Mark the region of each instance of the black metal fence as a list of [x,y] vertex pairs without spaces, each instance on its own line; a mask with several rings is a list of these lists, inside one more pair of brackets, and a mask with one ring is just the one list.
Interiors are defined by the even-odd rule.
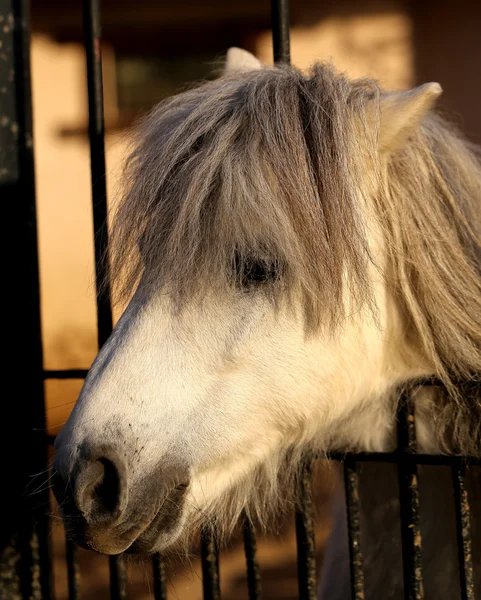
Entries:
[[[5,537],[7,561],[0,566],[0,592],[4,598],[53,598],[53,589],[48,510],[49,489],[40,490],[34,499],[15,493],[22,488],[29,473],[38,473],[47,466],[47,443],[43,384],[46,379],[76,379],[85,377],[86,370],[43,371],[42,357],[35,199],[35,185],[29,51],[30,36],[28,0],[0,0],[1,47],[0,82],[2,89],[0,141],[0,183],[6,220],[15,229],[15,239],[22,244],[8,279],[15,292],[10,304],[15,330],[11,336],[13,361],[22,356],[23,372],[28,375],[22,382],[22,395],[28,399],[28,409],[24,411],[17,405],[17,427],[23,423],[21,442],[29,448],[28,457],[12,465],[13,501],[6,509],[17,518]],[[360,522],[358,465],[364,461],[396,463],[398,469],[404,586],[405,600],[424,599],[421,553],[422,544],[419,512],[418,465],[446,465],[451,467],[456,511],[461,599],[475,600],[471,546],[470,506],[465,481],[467,457],[442,457],[417,454],[411,395],[406,393],[400,404],[398,419],[398,448],[397,452],[342,455],[332,454],[330,458],[343,461],[350,554],[352,600],[364,600],[364,578]],[[108,245],[106,191],[101,46],[100,41],[101,29],[99,0],[83,0],[83,23],[87,70],[92,193],[97,281],[105,280],[105,263],[100,260]],[[299,597],[305,600],[315,600],[317,575],[312,502],[311,462],[320,456],[306,458],[299,481],[301,503],[296,514]],[[203,532],[201,538],[204,599],[211,600],[220,599],[219,554],[213,533]],[[271,0],[274,62],[290,63],[288,0]],[[244,527],[244,539],[249,599],[262,599],[260,570],[256,555],[256,533],[247,518]],[[122,556],[109,557],[111,600],[127,599],[126,571]],[[99,347],[106,341],[113,329],[109,289],[98,298],[97,310]],[[69,599],[79,599],[81,584],[76,547],[67,539],[67,564]],[[160,600],[167,599],[166,571],[160,555],[152,557],[154,598]],[[5,455],[14,439],[6,435]],[[479,466],[481,461],[471,456],[468,464]],[[427,385],[442,385],[430,380]],[[88,590],[84,590],[83,597],[88,598]]]

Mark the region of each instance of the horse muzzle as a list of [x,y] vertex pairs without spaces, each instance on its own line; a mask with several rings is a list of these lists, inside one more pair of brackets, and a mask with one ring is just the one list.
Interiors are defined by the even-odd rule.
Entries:
[[51,476],[52,489],[59,505],[66,530],[71,539],[82,546],[106,554],[118,554],[124,551],[139,553],[153,552],[160,546],[165,547],[177,538],[185,520],[184,509],[185,497],[189,484],[188,468],[157,467],[154,472],[140,479],[133,477],[125,457],[111,445],[94,448],[82,444],[76,453],[70,453],[70,459],[62,459],[62,448],[58,448],[52,465]]

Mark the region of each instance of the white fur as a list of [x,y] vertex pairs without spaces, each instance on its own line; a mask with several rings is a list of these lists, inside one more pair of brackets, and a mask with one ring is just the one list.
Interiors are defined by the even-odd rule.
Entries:
[[115,444],[119,435],[129,441],[130,473],[131,486],[145,479],[167,455],[191,466],[192,478],[186,505],[192,512],[213,512],[227,490],[250,475],[261,464],[277,459],[282,449],[313,444],[320,448],[339,447],[381,451],[391,446],[394,404],[389,392],[399,382],[421,373],[401,360],[402,332],[390,299],[379,288],[377,322],[367,309],[351,318],[341,332],[306,337],[300,305],[275,307],[263,296],[231,292],[223,297],[206,297],[202,303],[179,314],[172,311],[167,296],[159,294],[147,299],[138,292],[95,362],[72,414],[61,435],[68,436],[72,448],[86,440],[93,446],[108,442]]

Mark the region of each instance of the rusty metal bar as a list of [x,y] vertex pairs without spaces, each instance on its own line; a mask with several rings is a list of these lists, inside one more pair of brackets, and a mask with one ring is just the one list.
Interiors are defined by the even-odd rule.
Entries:
[[467,490],[465,484],[465,465],[460,465],[452,469],[456,518],[457,532],[457,543],[459,564],[461,595],[461,600],[475,600],[473,565],[471,543],[471,512]]
[[[106,177],[104,131],[103,87],[102,76],[101,40],[100,6],[98,0],[83,0],[83,24],[88,86],[89,133],[90,147],[91,173],[96,270],[98,342],[99,348],[103,345],[110,335],[113,324],[110,293],[110,286],[108,282],[107,263],[104,259],[107,251],[108,243]],[[102,282],[102,294],[100,292]]]
[[359,507],[359,477],[355,460],[353,456],[346,458],[344,465],[344,472],[346,503],[348,534],[350,561],[351,585],[352,600],[364,600],[364,583],[363,560],[361,545],[360,512]]
[[259,564],[257,558],[257,543],[255,530],[249,518],[245,516],[244,519],[244,547],[246,559],[249,600],[262,600],[262,590]]
[[312,478],[311,463],[310,459],[306,459],[303,464],[301,470],[298,484],[299,500],[299,507],[296,512],[295,518],[296,528],[298,571],[299,596],[301,600],[316,600],[317,596],[316,589],[316,562],[312,491]]
[[[108,263],[105,259],[108,248],[105,146],[104,139],[105,135],[104,124],[101,44],[101,28],[99,0],[83,0],[83,25],[87,72],[90,152],[95,254],[97,299],[97,332],[99,348],[106,342],[113,328],[110,287],[108,279]],[[109,556],[111,588],[111,596],[113,600],[123,600],[127,597],[126,570],[122,556]]]
[[[40,302],[32,102],[30,52],[31,31],[30,20],[30,4],[28,0],[0,0],[0,194],[2,201],[2,219],[7,252],[3,266],[3,278],[14,293],[4,295],[6,320],[2,342],[8,350],[3,356],[3,369],[13,377],[14,373],[22,372],[21,391],[10,395],[8,402],[8,423],[4,422],[0,444],[1,454],[5,457],[2,474],[3,482],[9,482],[2,495],[0,574],[0,596],[8,598],[38,598],[47,600],[53,597],[53,579],[49,511],[49,485],[41,486],[34,495],[29,485],[34,474],[45,473],[48,466],[43,378],[43,359]],[[18,452],[13,460],[11,456],[12,448],[28,448],[28,452]]]
[[[299,505],[295,516],[297,547],[299,595],[301,600],[316,600],[316,562],[314,528],[312,510],[312,482],[311,463],[310,459],[306,459],[302,466],[298,483],[299,499]],[[274,63],[290,64],[290,35],[289,4],[288,0],[271,0],[271,11]]]
[[166,569],[165,564],[159,554],[154,554],[152,558],[153,575],[154,583],[154,600],[167,600],[167,582]]
[[411,399],[408,393],[404,393],[401,398],[398,411],[398,428],[397,426],[399,460],[398,465],[402,546],[404,593],[405,600],[424,600],[424,594],[421,550],[422,542],[419,514],[419,494],[416,463],[405,458],[416,453],[416,439],[414,417],[414,411]]
[[271,0],[271,9],[272,31],[273,40],[274,60],[275,63],[281,63],[290,64],[290,36],[289,13],[289,4],[288,0]]
[[211,527],[207,527],[202,530],[201,537],[201,556],[203,580],[203,596],[204,600],[220,600],[219,556],[217,542],[215,535]]
[[80,573],[77,552],[78,552],[77,547],[67,536],[66,541],[66,557],[67,565],[68,587],[68,594],[69,600],[79,600],[80,596]]
[[109,556],[110,580],[110,596],[111,600],[127,600],[127,575],[123,555],[116,555],[114,556]]

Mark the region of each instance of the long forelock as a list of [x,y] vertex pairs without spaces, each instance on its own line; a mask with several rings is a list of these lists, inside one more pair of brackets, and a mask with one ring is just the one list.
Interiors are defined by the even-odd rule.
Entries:
[[[275,68],[218,79],[167,100],[152,111],[137,127],[125,172],[125,192],[115,216],[111,232],[112,273],[120,298],[130,293],[141,278],[144,283],[169,286],[169,291],[182,301],[200,287],[233,280],[231,266],[236,255],[279,261],[283,266],[284,289],[295,282],[300,286],[311,316],[317,323],[323,318],[338,319],[343,309],[342,290],[346,284],[361,302],[368,296],[366,269],[368,254],[360,207],[361,186],[359,125],[366,121],[366,105],[377,89],[371,81],[350,82],[327,65],[316,65],[308,77],[293,68]],[[364,151],[369,144],[367,133],[362,140]]]

